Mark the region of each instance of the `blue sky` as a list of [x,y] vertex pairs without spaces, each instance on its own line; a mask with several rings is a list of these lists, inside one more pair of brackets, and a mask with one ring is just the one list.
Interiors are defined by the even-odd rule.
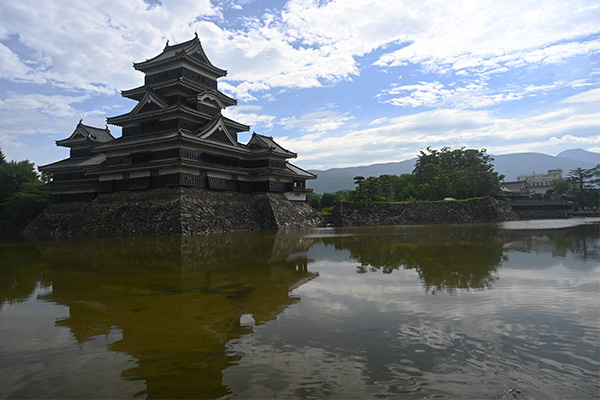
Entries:
[[[567,149],[580,148],[600,153],[600,3],[596,1],[477,1],[291,0],[286,2],[261,0],[85,0],[22,0],[0,2],[0,147],[8,159],[28,159],[39,166],[67,157],[68,150],[55,147],[55,141],[69,136],[80,119],[87,125],[103,127],[107,118],[129,112],[136,103],[120,96],[120,92],[143,84],[143,74],[134,70],[131,65],[159,54],[167,39],[173,44],[191,39],[196,31],[211,62],[229,73],[219,81],[221,91],[238,99],[238,106],[225,110],[226,115],[252,127],[250,132],[240,134],[240,141],[247,141],[252,131],[274,137],[278,143],[300,155],[293,163],[310,170],[398,161],[413,158],[424,148],[461,147],[484,149],[493,154],[535,151],[553,155]],[[109,126],[114,136],[120,136],[120,127]]]

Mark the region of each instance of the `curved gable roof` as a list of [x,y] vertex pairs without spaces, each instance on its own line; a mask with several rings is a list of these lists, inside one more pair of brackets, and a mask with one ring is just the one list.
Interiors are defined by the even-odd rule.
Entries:
[[213,140],[226,143],[239,148],[240,144],[234,138],[234,137],[228,130],[224,119],[219,113],[198,135],[199,138],[204,139]]
[[135,69],[143,72],[153,67],[179,59],[185,59],[193,64],[204,68],[219,76],[225,76],[228,72],[215,66],[210,62],[203,49],[200,41],[196,32],[194,39],[175,45],[169,45],[168,41],[163,50],[160,54],[143,62],[135,63],[133,65]]
[[57,146],[69,147],[80,144],[88,144],[92,145],[109,142],[115,139],[112,135],[107,126],[105,129],[84,125],[81,119],[72,134],[66,139],[56,141]]
[[261,135],[253,132],[252,136],[250,140],[247,144],[247,147],[255,151],[266,150],[279,155],[284,156],[287,158],[296,158],[297,154],[290,151],[284,148],[278,144],[274,141],[273,137]]

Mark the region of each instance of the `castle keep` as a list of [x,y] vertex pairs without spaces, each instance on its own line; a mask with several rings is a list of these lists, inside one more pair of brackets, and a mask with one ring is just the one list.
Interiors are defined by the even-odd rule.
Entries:
[[247,192],[268,192],[283,193],[292,201],[305,200],[306,180],[317,177],[286,161],[298,155],[278,145],[271,137],[254,133],[247,144],[238,143],[238,133],[250,130],[247,126],[223,116],[221,110],[238,102],[218,90],[217,79],[226,75],[226,71],[214,66],[207,57],[197,36],[193,39],[177,45],[167,45],[158,56],[133,65],[135,69],[145,74],[145,85],[122,92],[122,96],[139,102],[129,113],[106,119],[109,124],[122,127],[122,136],[114,139],[109,130],[87,126],[80,122],[69,138],[57,141],[57,145],[70,148],[70,158],[40,167],[41,171],[51,173],[54,179],[45,188],[52,192],[51,202],[92,201],[97,194],[128,190],[140,190],[159,187],[180,186]]
[[[53,224],[52,231],[73,233],[78,227],[66,228],[64,218],[57,215],[68,210],[80,215],[85,208],[87,214],[100,212],[105,218],[111,207],[101,212],[97,209],[101,203],[105,209],[116,198],[121,205],[128,197],[142,203],[151,203],[158,198],[172,205],[176,196],[180,208],[182,196],[186,198],[186,213],[171,213],[181,220],[190,216],[202,220],[195,212],[212,204],[251,204],[262,217],[256,216],[260,221],[237,225],[235,210],[209,210],[212,216],[224,212],[223,218],[234,219],[216,228],[207,226],[188,226],[187,232],[180,232],[175,228],[163,233],[160,228],[144,229],[115,229],[115,234],[176,233],[192,234],[203,232],[311,226],[316,220],[306,207],[307,180],[316,179],[315,175],[288,162],[298,155],[282,147],[271,137],[253,133],[247,144],[238,142],[238,132],[249,131],[250,127],[223,116],[222,112],[226,107],[236,105],[236,101],[218,90],[217,80],[228,73],[209,62],[197,34],[193,39],[176,45],[167,44],[160,54],[148,60],[133,64],[135,69],[145,74],[144,86],[122,91],[122,96],[137,101],[137,105],[128,113],[108,118],[106,123],[122,127],[122,136],[115,138],[109,130],[85,125],[81,121],[69,137],[55,143],[71,149],[69,158],[38,168],[53,177],[42,189],[51,191],[50,206],[39,219]],[[41,235],[45,229],[37,220],[29,230]],[[264,215],[280,215],[269,223],[264,221]],[[287,217],[281,216],[281,207],[285,208]],[[268,202],[266,211],[259,200]],[[80,204],[76,207],[64,205],[68,203]],[[294,216],[294,210],[301,210],[300,214]],[[112,224],[110,218],[103,223]]]

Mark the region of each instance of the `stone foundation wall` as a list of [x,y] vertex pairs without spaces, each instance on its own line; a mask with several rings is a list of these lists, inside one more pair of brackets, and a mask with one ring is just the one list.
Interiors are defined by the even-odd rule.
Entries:
[[514,220],[518,219],[517,215],[507,203],[491,198],[481,198],[464,201],[457,201],[422,203],[336,203],[327,222],[335,226],[397,225],[422,224],[467,223],[496,222]]
[[276,229],[307,228],[315,225],[320,221],[319,217],[307,203],[292,203],[279,193],[246,193],[226,191],[215,191],[198,188],[173,187],[136,191],[119,192],[100,194],[93,202],[81,202],[50,204],[42,214],[25,229],[24,235],[28,237],[58,237],[123,236],[167,235],[193,235],[197,234]]

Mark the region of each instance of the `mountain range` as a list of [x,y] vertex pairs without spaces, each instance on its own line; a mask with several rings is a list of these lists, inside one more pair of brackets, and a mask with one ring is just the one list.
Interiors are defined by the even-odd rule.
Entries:
[[[563,177],[567,176],[569,172],[578,168],[588,169],[600,164],[600,153],[591,152],[581,149],[570,149],[562,152],[555,156],[534,152],[499,155],[490,155],[493,159],[494,170],[500,174],[505,176],[504,181],[516,181],[519,175],[535,174],[544,174],[550,169],[559,168],[563,170]],[[319,177],[308,185],[313,188],[315,193],[322,194],[326,192],[331,193],[341,190],[355,190],[354,177],[359,176],[367,177],[387,174],[392,175],[399,175],[412,172],[417,158],[404,161],[343,168],[334,168],[326,170],[309,170]]]

